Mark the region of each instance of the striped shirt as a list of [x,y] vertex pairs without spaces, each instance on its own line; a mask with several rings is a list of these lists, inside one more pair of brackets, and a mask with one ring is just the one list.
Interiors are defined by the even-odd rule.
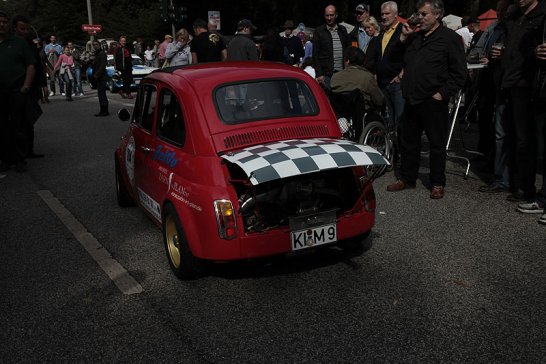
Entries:
[[334,61],[334,72],[340,71],[344,68],[343,65],[343,49],[339,36],[337,29],[337,27],[333,28],[328,27],[329,32],[330,31],[332,38],[333,55]]

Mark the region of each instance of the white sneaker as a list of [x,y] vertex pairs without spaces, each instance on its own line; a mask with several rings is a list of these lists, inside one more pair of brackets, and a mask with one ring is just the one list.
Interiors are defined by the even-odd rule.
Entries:
[[64,92],[61,93],[62,96],[66,96],[66,93]]
[[545,213],[539,218],[538,223],[546,225],[546,213]]
[[537,201],[533,201],[531,202],[526,202],[518,204],[517,208],[517,212],[518,211],[522,213],[533,214],[541,214],[545,213],[545,206],[539,202]]
[[55,92],[51,91],[49,94],[50,97],[55,95]]
[[72,93],[72,97],[75,97],[77,95],[74,93]]

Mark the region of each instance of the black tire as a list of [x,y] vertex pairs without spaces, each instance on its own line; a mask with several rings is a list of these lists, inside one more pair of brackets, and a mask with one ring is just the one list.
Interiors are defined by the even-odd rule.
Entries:
[[116,156],[114,156],[115,162],[115,183],[117,200],[119,207],[130,207],[135,205],[135,204],[128,190],[120,170],[120,166],[118,160]]
[[205,269],[204,262],[193,255],[189,247],[183,228],[176,210],[172,204],[166,204],[163,212],[162,227],[163,238],[168,261],[171,268],[174,273],[179,279],[186,280],[196,279],[203,276]]
[[111,93],[118,93],[119,91],[120,90],[115,87],[115,83],[114,80],[110,79],[108,82],[107,86],[109,89]]
[[[383,123],[379,121],[373,121],[366,124],[359,138],[359,143],[367,145],[375,149],[392,164],[392,143],[388,131]],[[387,169],[388,165],[384,165],[380,166],[370,166],[366,167],[367,171],[376,178],[382,175]]]

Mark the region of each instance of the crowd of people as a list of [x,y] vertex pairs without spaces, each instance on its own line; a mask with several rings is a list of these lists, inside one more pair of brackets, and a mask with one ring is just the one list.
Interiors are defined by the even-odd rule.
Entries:
[[[442,0],[420,0],[417,4],[417,12],[405,23],[398,16],[397,2],[387,1],[381,5],[380,31],[371,31],[375,23],[367,4],[359,4],[355,9],[357,25],[350,34],[336,21],[337,13],[333,5],[326,7],[324,14],[325,23],[315,29],[313,40],[313,64],[317,80],[327,90],[334,92],[357,88],[370,98],[378,85],[385,100],[384,111],[385,121],[398,129],[400,162],[396,181],[386,187],[389,192],[397,192],[415,187],[420,164],[421,150],[421,135],[425,132],[430,148],[430,199],[442,199],[445,194],[446,150],[451,122],[449,102],[462,91],[466,93],[468,105],[473,92],[477,94],[477,122],[479,126],[479,150],[494,166],[494,181],[479,188],[480,193],[507,193],[506,199],[517,203],[516,210],[522,213],[540,214],[539,223],[546,224],[546,182],[543,177],[546,170],[546,154],[542,159],[543,184],[541,190],[536,189],[538,154],[537,145],[546,143],[546,109],[544,99],[546,95],[546,0],[499,0],[497,7],[498,18],[482,32],[476,18],[465,18],[465,26],[457,33],[443,24],[444,6]],[[468,64],[480,64],[479,71],[471,71]],[[362,52],[356,57],[355,47]]]
[[[92,41],[93,52],[79,51],[70,41],[62,48],[53,34],[43,49],[40,41],[27,42],[28,35],[17,35],[17,23],[14,18],[11,34],[8,15],[0,12],[0,46],[4,48],[10,43],[24,55],[15,62],[3,55],[1,63],[7,65],[0,72],[5,73],[1,86],[3,104],[21,105],[31,99],[48,103],[48,97],[56,94],[56,83],[68,102],[82,95],[81,70],[92,61],[93,74],[97,82],[100,110],[96,116],[108,116],[108,100],[106,96],[106,53],[112,54],[123,81],[122,97],[131,98],[132,55],[137,54],[148,65],[160,68],[217,61],[274,61],[300,67],[313,77],[328,93],[344,92],[350,89],[359,89],[372,105],[382,109],[385,121],[399,132],[399,168],[396,181],[387,187],[387,191],[396,192],[415,187],[421,158],[421,135],[425,132],[430,148],[430,198],[441,199],[445,193],[446,146],[450,127],[449,103],[461,90],[478,95],[479,150],[494,166],[494,181],[478,190],[484,193],[507,192],[508,200],[517,202],[517,210],[523,213],[541,213],[540,222],[546,224],[546,184],[538,192],[535,185],[538,158],[537,145],[546,141],[546,127],[538,131],[546,116],[545,98],[546,68],[546,0],[498,0],[497,19],[483,32],[476,18],[466,17],[460,30],[454,31],[443,24],[444,6],[442,0],[418,0],[416,13],[405,23],[398,15],[398,4],[393,1],[384,1],[376,18],[367,4],[358,4],[354,10],[356,24],[350,32],[338,22],[337,8],[331,4],[324,9],[324,23],[316,27],[312,34],[302,32],[291,19],[279,28],[271,27],[258,42],[252,37],[256,29],[251,20],[243,19],[237,23],[235,36],[226,37],[219,33],[214,22],[196,19],[191,30],[183,28],[147,46],[140,38],[130,44],[123,35],[106,50],[98,41]],[[11,113],[11,121],[3,124],[2,162],[1,171],[15,164],[17,171],[25,171],[24,157],[39,155],[32,150],[32,123],[18,113]],[[483,65],[479,71],[469,72],[467,62]],[[28,19],[17,19],[28,27]],[[48,75],[49,90],[43,76]]]

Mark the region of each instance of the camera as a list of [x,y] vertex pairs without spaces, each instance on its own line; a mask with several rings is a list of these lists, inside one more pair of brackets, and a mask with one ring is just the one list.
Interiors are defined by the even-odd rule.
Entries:
[[413,28],[417,27],[420,23],[419,15],[418,13],[414,13],[408,18],[407,22],[410,27]]

